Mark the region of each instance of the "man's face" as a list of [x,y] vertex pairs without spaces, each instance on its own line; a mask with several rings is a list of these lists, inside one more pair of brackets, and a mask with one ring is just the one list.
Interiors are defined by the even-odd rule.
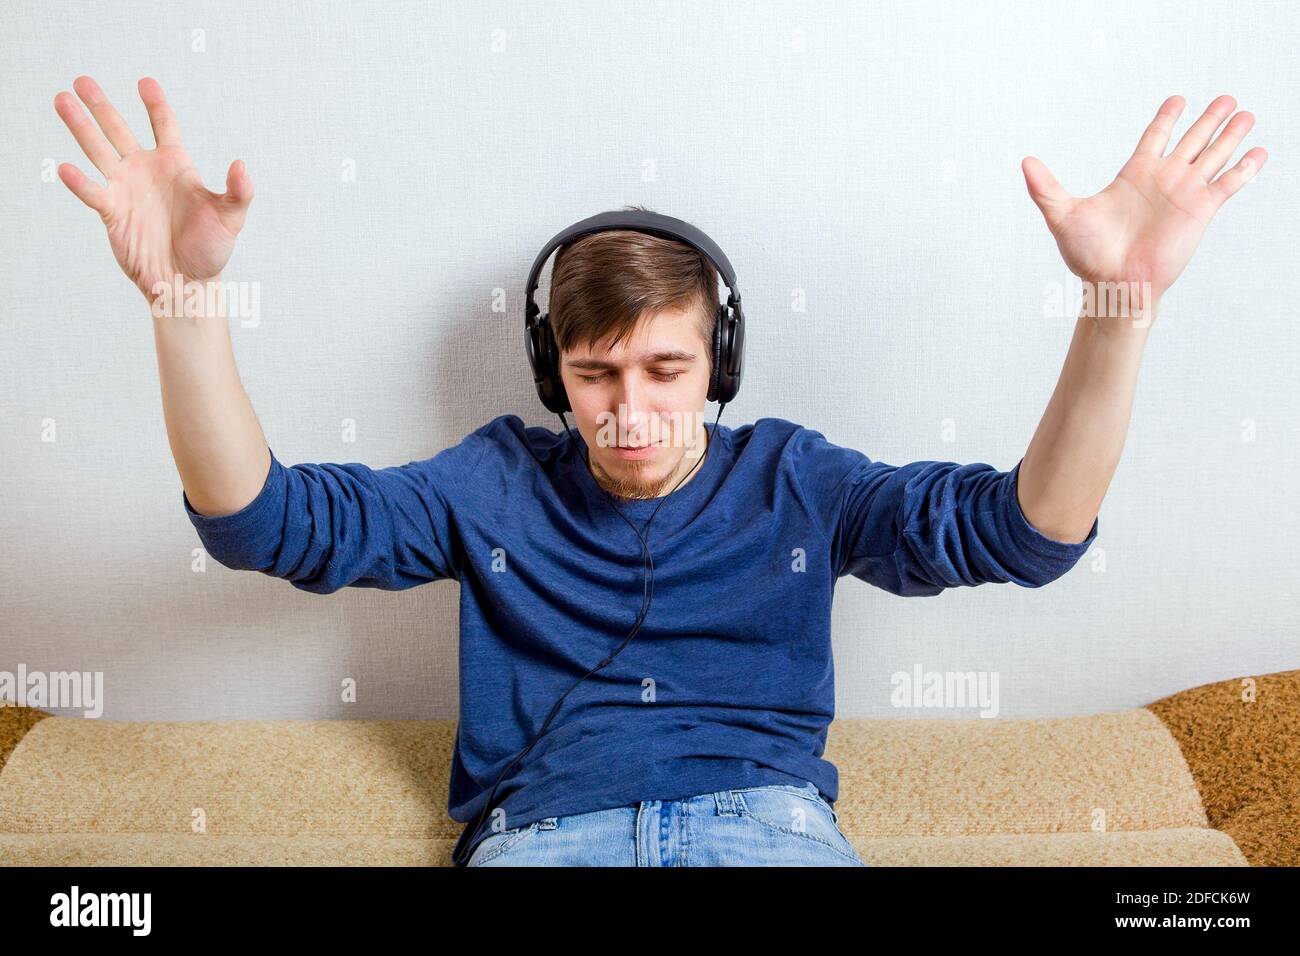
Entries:
[[583,346],[561,355],[561,375],[580,434],[589,447],[591,470],[599,485],[622,498],[654,498],[666,494],[697,464],[707,445],[703,419],[709,380],[709,347],[701,335],[696,312],[667,310],[641,318],[630,337],[611,350],[606,342]]

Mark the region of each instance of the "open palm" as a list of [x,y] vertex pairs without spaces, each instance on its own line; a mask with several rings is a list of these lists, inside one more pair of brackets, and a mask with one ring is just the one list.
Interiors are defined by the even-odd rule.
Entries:
[[227,192],[219,195],[205,188],[195,166],[183,148],[176,119],[155,79],[139,80],[138,91],[147,108],[157,148],[142,150],[128,126],[92,79],[83,75],[74,81],[74,88],[97,122],[92,122],[71,94],[61,91],[54,99],[56,109],[93,165],[105,176],[106,185],[97,185],[72,164],[60,164],[58,174],[70,191],[102,216],[115,257],[126,275],[152,301],[155,283],[171,284],[178,274],[183,282],[207,280],[219,274],[229,259],[254,193],[242,160],[233,162],[227,174]]
[[1173,127],[1185,104],[1182,96],[1171,96],[1163,103],[1132,154],[1111,183],[1099,193],[1084,199],[1071,196],[1038,158],[1027,156],[1021,165],[1031,197],[1039,207],[1069,269],[1087,282],[1150,282],[1152,296],[1159,298],[1181,274],[1216,211],[1263,166],[1268,154],[1261,146],[1250,149],[1232,169],[1217,175],[1254,122],[1253,114],[1239,111],[1212,143],[1211,137],[1237,104],[1230,95],[1216,98],[1168,156],[1163,155]]

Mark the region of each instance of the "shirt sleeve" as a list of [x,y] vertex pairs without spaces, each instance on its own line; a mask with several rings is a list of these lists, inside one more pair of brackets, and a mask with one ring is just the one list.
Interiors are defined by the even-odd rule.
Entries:
[[459,577],[463,554],[452,520],[449,492],[467,479],[482,456],[486,441],[478,432],[429,459],[378,469],[359,463],[282,464],[272,452],[265,484],[255,499],[239,511],[225,516],[204,516],[195,511],[182,489],[183,506],[206,551],[221,565],[236,570],[254,570],[286,580],[302,591],[327,595],[347,586],[399,591],[435,580]]
[[1026,519],[1016,494],[1021,460],[1007,473],[984,463],[965,464],[925,460],[897,466],[870,459],[862,453],[830,444],[819,433],[806,431],[800,442],[813,489],[820,489],[837,576],[851,575],[900,596],[935,596],[947,588],[1009,582],[1036,589],[1061,577],[1077,563],[1097,536],[1100,520],[1096,518],[1084,541],[1072,544],[1046,537]]

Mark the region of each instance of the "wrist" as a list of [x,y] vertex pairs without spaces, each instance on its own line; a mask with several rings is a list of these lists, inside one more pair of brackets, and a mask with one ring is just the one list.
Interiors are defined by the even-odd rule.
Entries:
[[1098,330],[1108,334],[1117,333],[1132,334],[1148,330],[1158,314],[1164,290],[1156,287],[1149,281],[1093,280],[1084,279],[1080,316],[1090,318]]
[[177,272],[169,278],[156,280],[150,284],[139,287],[149,304],[151,313],[155,319],[226,319],[228,314],[225,298],[225,287],[220,271],[216,275],[200,280],[189,279]]

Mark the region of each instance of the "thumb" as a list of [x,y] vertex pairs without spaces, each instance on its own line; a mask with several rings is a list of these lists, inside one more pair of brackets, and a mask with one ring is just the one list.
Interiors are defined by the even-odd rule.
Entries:
[[247,210],[254,194],[252,183],[243,160],[235,160],[229,168],[226,179],[227,192],[219,198],[223,220],[233,232],[238,232],[242,227]]
[[1044,163],[1031,155],[1022,160],[1022,168],[1031,197],[1046,219],[1049,225],[1053,227],[1067,215],[1075,200],[1059,183]]

